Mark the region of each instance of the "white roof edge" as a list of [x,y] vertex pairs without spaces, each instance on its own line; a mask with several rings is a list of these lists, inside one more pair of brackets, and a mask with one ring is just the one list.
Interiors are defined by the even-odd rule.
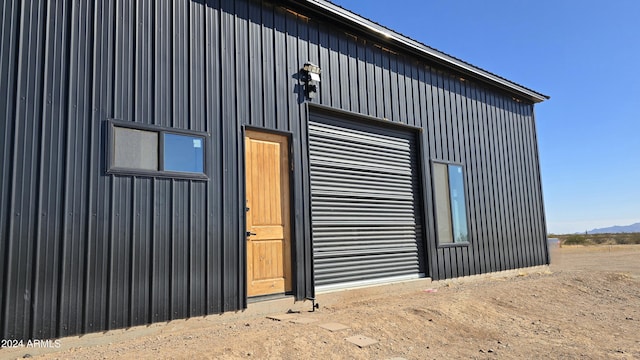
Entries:
[[376,23],[328,1],[322,0],[304,0],[304,2],[314,5],[349,22],[364,28],[419,52],[430,58],[450,66],[455,69],[468,73],[478,78],[498,86],[516,93],[535,102],[541,102],[550,98],[549,96],[542,94],[477,67],[432,48],[428,46]]

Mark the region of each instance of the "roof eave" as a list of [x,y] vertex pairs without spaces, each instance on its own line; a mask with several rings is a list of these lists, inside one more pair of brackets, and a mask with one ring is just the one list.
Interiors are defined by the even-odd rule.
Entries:
[[303,0],[302,2],[309,4],[318,9],[326,12],[331,15],[336,16],[355,26],[363,28],[375,34],[385,40],[394,42],[425,57],[466,75],[501,88],[536,103],[549,99],[550,97],[520,85],[446,54],[425,45],[421,43],[362,17],[328,1],[322,0]]

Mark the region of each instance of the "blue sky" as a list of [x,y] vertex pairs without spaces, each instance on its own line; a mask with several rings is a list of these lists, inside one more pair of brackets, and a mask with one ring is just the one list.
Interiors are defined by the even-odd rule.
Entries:
[[550,100],[535,106],[548,231],[554,233],[573,233],[602,227],[640,222],[640,17],[640,0],[583,1],[573,0],[401,0],[392,2],[380,0],[334,0],[336,4],[437,49],[530,88],[551,96]]

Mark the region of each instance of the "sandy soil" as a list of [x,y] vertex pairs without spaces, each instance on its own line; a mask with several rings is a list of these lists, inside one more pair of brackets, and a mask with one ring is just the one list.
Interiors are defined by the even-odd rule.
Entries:
[[[78,337],[67,339],[80,345],[60,351],[43,354],[42,358],[69,358],[92,359],[134,358],[285,359],[441,359],[445,358],[512,359],[582,358],[593,359],[640,359],[640,245],[553,249],[552,265],[532,272],[527,270],[460,280],[430,283],[428,292],[421,288],[390,294],[384,297],[355,298],[309,313],[305,311],[293,317],[314,322],[307,323],[270,320],[265,317],[239,318],[228,317],[223,320],[206,321],[210,317],[159,325],[147,334],[142,330],[122,341],[107,343],[92,342]],[[361,335],[378,340],[376,344],[361,348],[345,340],[353,335]],[[333,332],[323,329],[319,325],[332,322],[344,324],[348,329]],[[5,351],[6,357],[24,356],[28,351]]]

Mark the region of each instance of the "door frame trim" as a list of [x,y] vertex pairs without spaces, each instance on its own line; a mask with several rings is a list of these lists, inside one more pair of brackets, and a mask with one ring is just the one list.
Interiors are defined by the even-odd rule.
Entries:
[[[295,215],[295,190],[294,171],[292,170],[293,154],[293,133],[289,131],[283,131],[249,125],[242,125],[241,130],[241,153],[239,157],[239,167],[242,172],[242,182],[240,188],[240,203],[241,214],[240,219],[243,231],[239,235],[240,246],[241,268],[243,273],[244,299],[246,305],[249,299],[248,292],[247,255],[246,237],[247,227],[247,218],[245,209],[246,195],[246,184],[247,180],[245,171],[246,165],[246,136],[247,130],[283,136],[287,138],[289,167],[289,209],[290,237],[291,281],[292,287],[291,291],[285,292],[285,295],[295,294],[297,287],[297,276],[296,255],[297,243],[294,236],[296,230]],[[271,295],[260,295],[258,296],[252,296],[251,299],[269,299]]]

